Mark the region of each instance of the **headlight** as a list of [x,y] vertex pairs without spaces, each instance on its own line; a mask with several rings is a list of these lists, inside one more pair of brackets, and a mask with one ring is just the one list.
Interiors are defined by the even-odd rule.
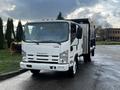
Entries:
[[68,63],[68,50],[65,51],[60,54],[60,58],[59,63]]
[[26,52],[22,50],[22,61],[27,61],[26,58]]

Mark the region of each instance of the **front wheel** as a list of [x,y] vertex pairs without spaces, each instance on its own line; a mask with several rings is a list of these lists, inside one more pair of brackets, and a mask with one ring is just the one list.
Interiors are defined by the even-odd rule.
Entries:
[[32,74],[37,75],[39,74],[40,70],[30,70]]
[[74,77],[76,73],[77,69],[77,65],[76,61],[74,61],[73,66],[69,68],[69,71],[68,72],[70,77]]

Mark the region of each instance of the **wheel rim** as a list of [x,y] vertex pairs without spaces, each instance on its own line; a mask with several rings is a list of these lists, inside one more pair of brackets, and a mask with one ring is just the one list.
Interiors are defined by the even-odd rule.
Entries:
[[73,74],[77,73],[76,72],[76,61],[74,61],[73,68]]

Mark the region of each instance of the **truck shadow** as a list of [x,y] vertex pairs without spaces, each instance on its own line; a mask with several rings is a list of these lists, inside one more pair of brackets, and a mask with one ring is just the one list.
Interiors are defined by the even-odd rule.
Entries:
[[77,72],[74,78],[73,78],[69,76],[68,72],[63,72],[49,71],[43,71],[39,73],[41,74],[35,75],[31,75],[31,78],[34,80],[56,80],[69,79],[71,78],[72,79],[78,78],[86,74],[87,73],[88,73],[92,70],[93,66],[94,68],[95,66],[94,62],[86,63],[85,64],[82,60],[81,62],[80,60]]
[[[88,63],[79,62],[79,67],[77,73],[74,78],[69,77],[68,73],[66,72],[51,72],[45,71],[47,72],[42,72],[38,75],[37,76],[31,75],[31,77],[25,82],[22,83],[23,90],[34,90],[34,88],[38,88],[40,90],[80,90],[80,88],[77,88],[82,86],[83,89],[82,90],[86,90],[83,88],[85,88],[87,87],[83,84],[87,83],[89,85],[91,84],[91,80],[95,79],[93,78],[96,66],[94,62]],[[87,90],[89,90],[88,88]],[[27,82],[27,85],[26,83]]]

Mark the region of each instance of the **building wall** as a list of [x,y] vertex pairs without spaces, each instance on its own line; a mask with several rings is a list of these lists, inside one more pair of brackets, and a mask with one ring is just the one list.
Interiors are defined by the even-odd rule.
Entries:
[[120,28],[105,28],[97,31],[100,33],[97,33],[100,39],[98,40],[103,40],[103,41],[107,40],[112,41],[120,41]]
[[117,28],[113,29],[110,29],[109,32],[109,40],[114,41],[120,41],[120,29],[115,29]]

